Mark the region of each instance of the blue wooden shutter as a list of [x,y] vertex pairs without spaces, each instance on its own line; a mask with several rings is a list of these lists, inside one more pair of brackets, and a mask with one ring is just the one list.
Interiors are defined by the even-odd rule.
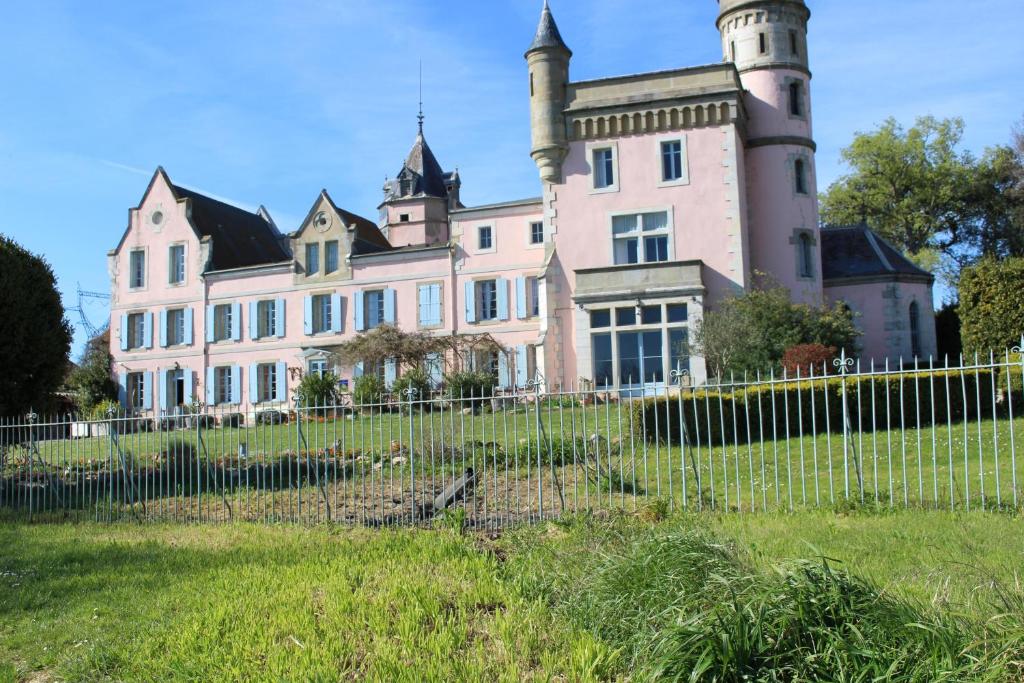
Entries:
[[242,404],[241,381],[241,367],[236,365],[231,367],[231,396],[228,403],[235,404]]
[[392,388],[397,378],[397,363],[395,359],[391,358],[385,361],[384,376],[385,387],[389,389]]
[[364,293],[360,290],[356,290],[353,295],[354,311],[354,329],[359,332],[364,331],[365,329],[364,304]]
[[384,323],[393,325],[396,321],[396,290],[388,288],[383,291],[384,301]]
[[166,309],[164,309],[159,312],[159,344],[161,348],[165,348],[168,346],[167,323],[168,314]]
[[502,351],[499,351],[498,356],[498,384],[499,388],[504,389],[508,388],[510,384],[510,379],[508,359],[506,353]]
[[210,366],[206,371],[206,380],[205,393],[206,397],[205,401],[207,405],[211,406],[216,405],[216,369]]
[[158,412],[162,409],[169,409],[171,405],[164,405],[167,401],[167,378],[169,370],[164,369],[158,371],[159,383],[159,390],[157,395],[156,408]]
[[304,334],[308,336],[313,334],[313,301],[312,296],[306,296],[304,299]]
[[194,399],[193,393],[194,391],[194,383],[193,372],[189,369],[184,369],[184,394],[183,399],[186,404],[191,404]]
[[215,306],[209,304],[206,308],[206,332],[205,337],[207,342],[211,343],[215,341]]
[[516,348],[516,366],[515,368],[516,382],[517,387],[525,387],[530,378],[528,376],[528,368],[527,349],[526,345],[518,345]]
[[183,342],[187,345],[191,346],[194,342],[194,333],[193,329],[194,323],[194,313],[192,307],[184,308],[184,337]]
[[498,313],[498,320],[505,321],[509,320],[508,289],[508,281],[502,278],[497,278],[495,282]]
[[153,317],[152,313],[143,313],[144,331],[143,347],[147,349],[153,349]]
[[121,315],[120,334],[121,351],[127,351],[129,342],[128,315],[126,314]]
[[254,405],[259,402],[258,369],[257,364],[250,364],[248,367],[248,376],[249,398],[250,404]]
[[527,298],[526,277],[520,276],[515,279],[516,318],[521,320],[527,318]]
[[259,302],[253,301],[249,303],[249,330],[250,334],[249,336],[250,340],[255,340],[259,339],[258,303]]
[[342,295],[338,294],[332,294],[331,299],[331,331],[335,333],[339,333],[343,332],[343,310]]
[[432,324],[438,326],[442,324],[442,319],[441,284],[434,284],[430,286],[430,307]]
[[476,321],[475,283],[471,281],[465,283],[465,317],[467,323],[475,323]]
[[242,308],[240,303],[232,303],[231,339],[236,342],[241,341],[241,312]]
[[275,400],[280,403],[285,403],[287,400],[287,367],[285,362],[278,362],[275,367],[276,387],[276,391]]
[[417,289],[417,321],[419,326],[427,326],[433,324],[431,321],[432,317],[431,308],[431,285],[419,285]]
[[286,301],[284,298],[276,299],[275,310],[275,329],[277,338],[285,338],[286,311]]
[[153,393],[154,395],[153,381],[154,377],[152,372],[145,372],[144,376],[142,396],[143,399],[142,404],[142,409],[148,411],[153,409]]

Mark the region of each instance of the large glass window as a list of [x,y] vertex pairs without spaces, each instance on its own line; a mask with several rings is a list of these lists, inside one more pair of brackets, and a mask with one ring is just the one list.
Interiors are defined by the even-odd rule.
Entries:
[[613,216],[614,264],[619,265],[669,261],[669,224],[667,212],[653,212],[651,213]]
[[594,378],[595,386],[606,387],[614,385],[614,366],[611,334],[604,333],[592,335],[592,344],[594,363]]
[[595,331],[591,336],[594,381],[596,386],[613,386],[633,387],[666,383],[672,371],[689,372],[689,354],[687,322],[687,305],[683,303],[668,303],[618,307],[614,309],[590,310],[591,329]]
[[[679,373],[689,372],[690,368],[688,337],[688,331],[684,328],[674,328],[669,330],[670,372],[675,371]],[[678,384],[678,379],[673,379],[673,384]]]

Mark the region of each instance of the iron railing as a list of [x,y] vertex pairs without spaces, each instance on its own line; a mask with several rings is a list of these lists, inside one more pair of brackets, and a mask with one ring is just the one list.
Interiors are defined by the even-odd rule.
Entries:
[[155,419],[122,412],[94,420],[34,416],[0,422],[0,511],[12,518],[208,522],[236,520],[315,523],[324,521],[368,526],[420,524],[442,514],[464,515],[468,525],[493,528],[591,510],[637,510],[652,503],[668,509],[751,512],[857,505],[959,509],[1020,509],[1024,504],[1023,473],[1016,454],[1023,437],[1024,362],[1017,347],[1001,355],[938,367],[933,363],[863,368],[848,357],[804,373],[722,379],[694,389],[676,375],[666,386],[550,391],[538,380],[520,390],[491,397],[397,394],[367,405],[270,406],[247,416],[219,408],[205,408]]

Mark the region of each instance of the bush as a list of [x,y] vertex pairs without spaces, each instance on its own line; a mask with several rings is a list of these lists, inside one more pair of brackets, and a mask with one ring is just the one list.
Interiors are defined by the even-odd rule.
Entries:
[[832,363],[838,354],[835,346],[825,346],[821,344],[803,344],[791,347],[785,351],[782,361],[783,369],[790,377],[814,375],[821,375],[828,374],[832,369]]
[[244,425],[244,415],[240,413],[226,413],[221,418],[221,426],[227,428],[237,428]]
[[260,425],[278,425],[286,422],[285,416],[281,411],[273,410],[264,410],[256,413],[255,416],[255,424]]
[[383,382],[375,375],[364,375],[356,379],[352,394],[353,401],[355,405],[363,407],[381,404],[383,398],[384,388]]
[[491,374],[482,372],[456,372],[444,376],[448,399],[458,402],[456,407],[471,407],[476,410],[489,401],[493,395],[495,383],[495,379]]
[[303,407],[308,408],[321,408],[337,406],[340,402],[339,379],[333,374],[329,373],[322,375],[314,373],[303,375],[297,390],[297,396]]
[[[1009,355],[1011,366],[1000,371],[999,384],[999,390],[1005,394],[1011,393],[1016,397],[1024,394],[1024,355],[1018,353]],[[1019,414],[1021,407],[1018,407],[1014,410]]]
[[412,388],[417,393],[413,397],[416,406],[421,409],[428,404],[431,394],[431,383],[429,375],[421,369],[415,368],[405,372],[395,382],[392,388],[392,392],[400,402],[405,403],[410,401],[405,392]]
[[102,400],[94,405],[87,418],[94,421],[107,420],[111,415],[116,418],[122,414],[123,410],[121,406],[116,402],[112,400]]
[[1024,332],[1024,299],[1021,295],[1021,284],[1024,280],[1024,258],[1010,258],[1000,261],[986,259],[963,271],[959,281],[961,333],[964,350],[968,353],[978,352],[985,356],[992,350],[998,354],[1007,348],[1018,345]]
[[[634,435],[650,442],[680,443],[684,424],[690,445],[713,446],[738,444],[824,432],[843,433],[842,378],[833,377],[828,379],[792,381],[739,388],[733,391],[706,388],[683,392],[680,396],[650,398],[635,402],[630,406]],[[901,375],[847,377],[847,415],[853,431],[870,431],[874,428],[931,426],[994,416],[991,401],[982,400],[980,406],[974,398],[979,387],[982,396],[991,396],[995,375],[989,370],[905,373]]]

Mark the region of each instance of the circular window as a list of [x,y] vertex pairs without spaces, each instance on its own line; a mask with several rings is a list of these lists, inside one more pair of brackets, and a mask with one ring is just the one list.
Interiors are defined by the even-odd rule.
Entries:
[[162,222],[164,217],[162,212],[158,210],[153,212],[151,216],[151,220],[152,224],[156,225],[160,225]]

